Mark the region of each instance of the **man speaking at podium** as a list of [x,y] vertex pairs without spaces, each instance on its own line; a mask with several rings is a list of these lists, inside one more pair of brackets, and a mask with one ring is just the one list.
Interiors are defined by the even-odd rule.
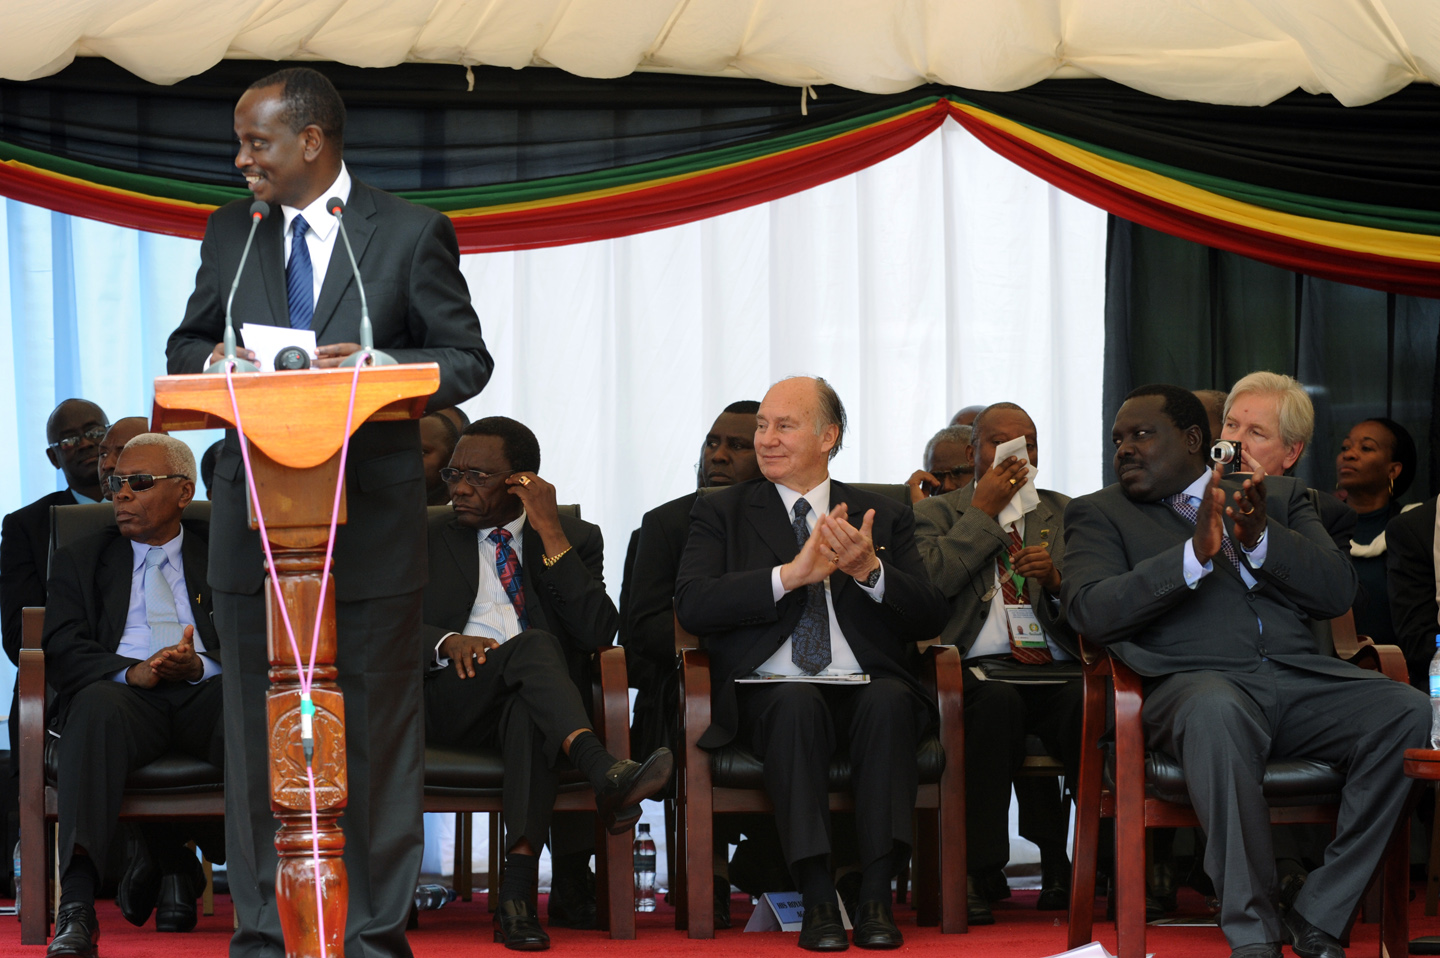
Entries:
[[[345,221],[367,292],[376,345],[403,363],[438,362],[442,383],[428,403],[431,410],[454,406],[482,390],[493,367],[459,265],[458,241],[448,218],[353,180],[342,159],[345,107],[330,81],[314,70],[294,67],[263,77],[245,92],[235,108],[236,163],[255,198],[269,204],[234,299],[234,321],[314,329],[320,366],[334,366],[359,348],[360,297],[328,198],[336,195],[346,203]],[[423,684],[417,647],[426,574],[425,489],[419,428],[415,421],[363,424],[352,437],[346,469],[348,523],[338,529],[334,567],[338,680],[345,697],[349,799],[342,818],[349,893],[346,956],[410,956],[404,933],[422,856]],[[238,921],[231,956],[278,958],[285,950],[274,898],[276,856],[269,790],[265,700],[268,689],[263,554],[259,536],[248,527],[246,482],[237,436],[230,430],[219,454],[214,488],[209,576],[228,679],[225,686],[227,847],[230,886]],[[194,293],[166,349],[170,374],[198,373],[223,355],[226,301],[250,229],[250,199],[220,207],[208,221]]]

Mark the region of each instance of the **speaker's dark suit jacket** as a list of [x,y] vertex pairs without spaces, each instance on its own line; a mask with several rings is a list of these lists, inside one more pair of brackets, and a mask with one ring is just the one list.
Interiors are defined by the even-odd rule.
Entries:
[[[58,550],[52,558],[43,642],[47,682],[57,693],[52,715],[52,727],[63,727],[65,707],[76,693],[93,682],[110,681],[113,674],[141,660],[117,653],[125,625],[134,566],[132,543],[113,526]],[[208,559],[207,523],[185,520],[182,550],[186,583],[197,635],[207,655],[220,662],[222,652],[213,621],[211,591],[206,579]]]
[[[1191,591],[1183,579],[1183,546],[1194,536],[1194,527],[1163,502],[1138,503],[1126,498],[1118,483],[1072,501],[1065,512],[1066,571],[1062,585],[1062,600],[1071,625],[1089,641],[1108,646],[1131,668],[1145,677],[1195,670],[1255,671],[1263,656],[1293,667],[1348,678],[1385,678],[1332,657],[1318,655],[1307,620],[1335,618],[1351,607],[1358,583],[1354,568],[1336,547],[1318,517],[1303,484],[1287,476],[1267,479],[1267,557],[1262,567],[1251,571],[1258,584],[1250,590],[1223,555],[1214,558],[1214,570]],[[1240,485],[1227,479],[1222,483],[1228,494]],[[1233,521],[1226,519],[1227,534],[1234,538]]]
[[46,605],[49,550],[50,510],[51,506],[76,504],[76,499],[68,488],[47,495],[5,516],[0,526],[0,620],[3,624],[3,645],[6,655],[17,665],[22,636],[21,610],[26,607],[42,607]]
[[[522,582],[529,628],[547,631],[561,640],[572,679],[590,708],[592,678],[591,658],[595,652],[613,642],[620,617],[605,589],[603,574],[604,539],[599,526],[571,516],[560,515],[561,527],[573,548],[548,570],[543,564],[544,547],[540,536],[527,521],[522,530]],[[424,622],[421,654],[427,667],[433,665],[435,645],[449,632],[464,632],[479,587],[480,561],[476,530],[463,527],[453,516],[441,514],[429,520],[429,583],[424,592]]]
[[[804,610],[806,589],[794,589],[776,603],[772,595],[771,570],[797,556],[798,550],[790,518],[774,485],[763,477],[711,493],[697,499],[676,588],[676,612],[686,629],[706,639],[712,670],[712,723],[699,740],[702,747],[717,748],[734,739],[739,719],[734,680],[756,670],[791,636]],[[867,510],[876,510],[871,536],[885,571],[884,602],[876,602],[848,575],[838,570],[829,579],[837,621],[859,663],[869,674],[894,676],[909,684],[922,699],[916,675],[918,656],[915,643],[938,636],[950,612],[943,596],[929,581],[915,544],[913,510],[898,502],[830,480],[830,508],[846,502],[850,522],[858,528]]]
[[1436,499],[1432,497],[1418,507],[1402,513],[1389,521],[1385,531],[1387,546],[1387,582],[1396,642],[1404,652],[1413,685],[1424,690],[1428,688],[1428,665],[1435,652],[1436,636],[1438,632],[1434,548],[1436,517]]
[[[347,927],[347,955],[409,955],[404,932],[422,855],[423,693],[416,642],[426,573],[425,490],[418,423],[408,421],[362,424],[351,439],[346,468],[348,523],[339,528],[334,555],[339,683],[346,698],[349,796],[344,817],[351,893]],[[282,943],[273,897],[275,860],[266,750],[263,560],[258,534],[248,529],[245,482],[236,434],[230,430],[217,457],[213,501],[210,582],[217,592],[217,623],[223,642],[237,644],[226,686],[227,739],[246,745],[227,754],[227,820],[230,879],[239,925],[231,956],[271,955]],[[453,406],[481,391],[493,366],[459,266],[458,241],[448,218],[353,180],[345,220],[365,284],[376,345],[403,363],[438,362],[442,384],[429,401],[430,410]],[[224,332],[225,303],[249,227],[248,200],[217,209],[208,222],[194,294],[166,349],[169,373],[199,373]],[[282,212],[277,209],[261,223],[234,302],[234,321],[288,326]],[[359,295],[342,241],[337,238],[311,321],[319,345],[359,341]]]

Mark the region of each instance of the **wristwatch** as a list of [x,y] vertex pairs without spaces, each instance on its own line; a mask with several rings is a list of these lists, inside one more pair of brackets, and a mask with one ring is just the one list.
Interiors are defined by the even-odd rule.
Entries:
[[871,589],[875,588],[881,578],[883,566],[878,563],[875,568],[864,580],[860,580],[865,587]]

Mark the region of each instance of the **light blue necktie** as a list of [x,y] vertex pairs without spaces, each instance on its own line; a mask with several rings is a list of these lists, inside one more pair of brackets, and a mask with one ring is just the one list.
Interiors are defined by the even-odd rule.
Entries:
[[[804,611],[791,637],[793,663],[807,674],[814,675],[825,669],[832,660],[828,613],[823,581],[806,585],[806,598]],[[794,520],[792,524],[798,547],[803,548],[810,535],[806,516],[812,507],[802,496],[793,507]]]
[[313,269],[305,237],[310,227],[301,214],[297,215],[292,224],[291,252],[287,268],[287,292],[289,309],[290,327],[297,329],[311,329],[314,308]]
[[178,644],[183,636],[183,628],[179,620],[173,590],[163,574],[162,567],[167,561],[166,553],[162,547],[151,547],[145,557],[144,593],[147,621],[150,628],[150,651],[152,655],[164,648]]

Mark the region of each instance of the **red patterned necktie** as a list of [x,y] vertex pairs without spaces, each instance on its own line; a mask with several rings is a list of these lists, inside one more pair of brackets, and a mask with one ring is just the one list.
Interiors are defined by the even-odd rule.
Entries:
[[[997,557],[997,570],[1001,583],[1003,602],[1007,605],[1021,605],[1028,604],[1025,600],[1027,580],[1013,572],[1014,563],[1024,544],[1018,532],[1012,527],[1009,533],[1010,542],[1006,559]],[[1022,646],[1018,644],[1007,617],[1006,627],[1009,637],[1012,657],[1021,664],[1045,664],[1052,662],[1052,656],[1048,648]]]
[[496,544],[495,565],[498,576],[515,610],[520,630],[525,631],[528,627],[520,564],[511,544],[512,534],[504,528],[496,528],[487,538]]

